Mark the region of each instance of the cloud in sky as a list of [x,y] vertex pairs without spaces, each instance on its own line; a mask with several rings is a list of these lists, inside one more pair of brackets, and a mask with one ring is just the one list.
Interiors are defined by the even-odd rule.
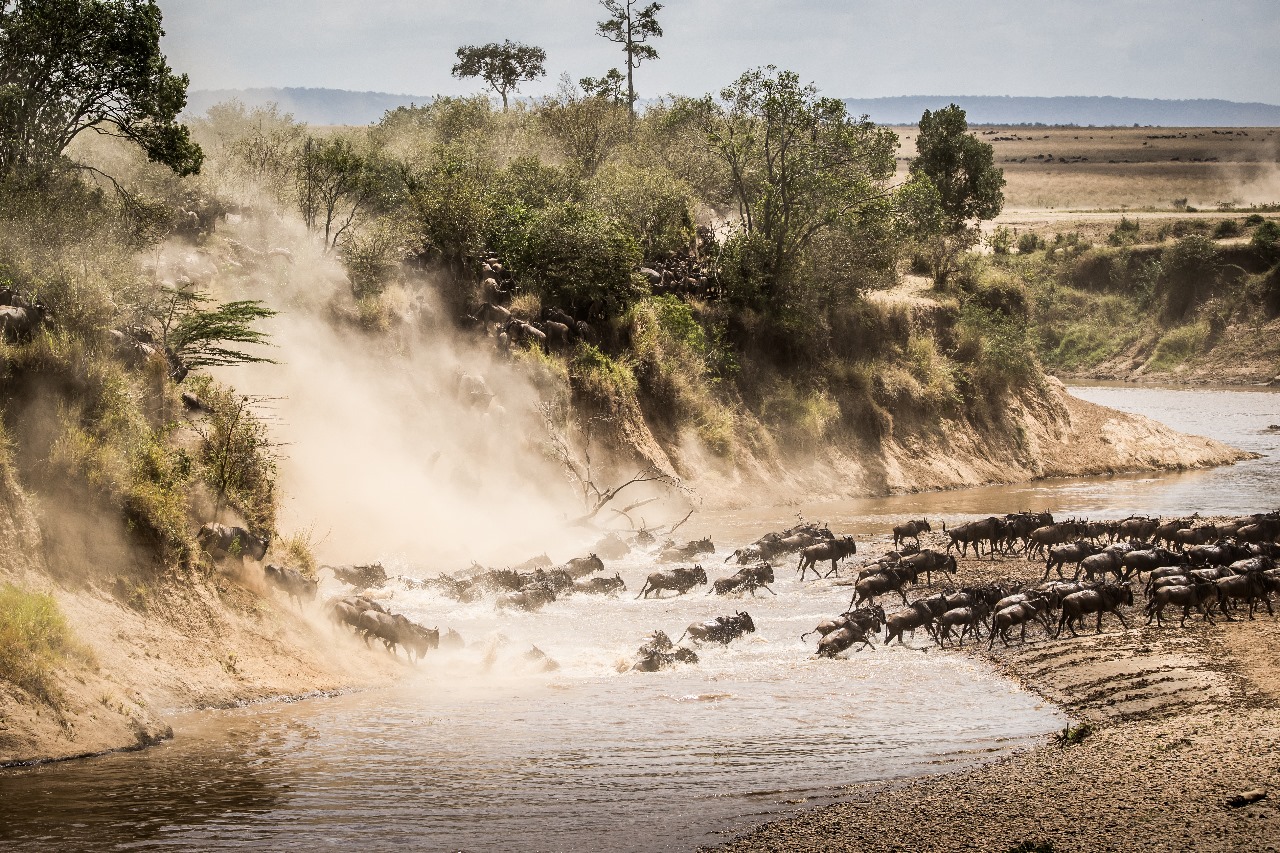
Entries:
[[[1280,4],[1274,0],[1235,0],[1226,4],[1192,0],[852,0],[671,0],[658,16],[667,34],[656,43],[662,58],[639,69],[637,86],[643,96],[715,91],[749,68],[770,63],[796,71],[828,94],[847,98],[916,94],[1097,95],[1280,102]],[[594,0],[488,0],[482,3],[405,0],[160,0],[165,16],[165,48],[174,69],[189,73],[195,89],[300,86],[382,91],[421,95],[477,92],[476,81],[458,81],[448,75],[458,45],[510,39],[541,46],[548,52],[548,78],[525,88],[524,94],[549,93],[561,71],[575,79],[621,65],[621,51],[593,33],[603,11]]]

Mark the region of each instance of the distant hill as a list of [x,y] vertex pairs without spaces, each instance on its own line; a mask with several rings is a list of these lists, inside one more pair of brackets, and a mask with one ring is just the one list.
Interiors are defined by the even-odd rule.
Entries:
[[[925,109],[937,109],[956,102],[966,110],[970,124],[1024,124],[1126,126],[1134,124],[1164,126],[1247,127],[1280,126],[1280,106],[1258,103],[1243,103],[1221,100],[1167,100],[1107,97],[913,96],[845,100],[853,115],[867,114],[879,124],[916,124]],[[317,125],[366,125],[380,120],[385,112],[400,106],[429,103],[433,97],[317,88],[262,88],[239,90],[198,90],[190,92],[186,115],[201,116],[214,104],[235,98],[251,106],[274,102],[298,120]]]
[[1280,106],[1258,103],[1242,103],[1223,100],[1168,100],[1110,97],[917,96],[864,99],[846,99],[845,103],[854,115],[867,115],[878,124],[900,125],[917,123],[925,109],[936,110],[954,102],[965,109],[970,124],[1010,125],[1015,124],[1125,126],[1134,125],[1201,127],[1259,127],[1280,126]]

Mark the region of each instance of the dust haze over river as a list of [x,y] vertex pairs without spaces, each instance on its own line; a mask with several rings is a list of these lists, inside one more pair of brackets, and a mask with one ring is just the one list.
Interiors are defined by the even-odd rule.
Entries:
[[[785,811],[830,800],[846,784],[945,770],[1026,745],[1063,724],[1060,714],[979,663],[954,655],[894,647],[851,655],[848,660],[816,661],[797,635],[847,605],[849,590],[826,581],[798,584],[789,562],[778,572],[777,596],[739,602],[694,594],[661,602],[633,600],[653,557],[635,553],[606,567],[623,575],[632,592],[614,601],[576,597],[551,604],[541,613],[496,615],[491,602],[463,605],[393,582],[392,607],[430,625],[455,627],[471,645],[460,653],[434,655],[395,689],[187,716],[175,721],[176,740],[151,750],[0,774],[0,845],[24,850],[131,849],[155,850],[278,849],[332,847],[366,850],[679,850],[711,842]],[[719,551],[703,561],[714,578],[728,551],[803,514],[859,534],[861,557],[884,547],[869,538],[909,515],[953,519],[1027,507],[1110,518],[1131,513],[1234,513],[1275,507],[1279,437],[1266,427],[1280,421],[1280,395],[1267,391],[1085,387],[1072,390],[1091,401],[1139,412],[1265,455],[1260,459],[1213,471],[1055,481],[795,507],[700,513],[680,535],[712,535]],[[617,672],[647,632],[659,627],[676,637],[686,624],[738,608],[750,611],[760,630],[727,648],[703,648],[701,664],[650,675]],[[437,570],[405,554],[381,553],[390,573],[421,577]],[[542,673],[523,655],[534,644],[561,664],[558,672]],[[567,544],[550,555],[559,561],[577,553]],[[351,639],[334,634],[335,654]],[[340,591],[327,579],[321,596]]]

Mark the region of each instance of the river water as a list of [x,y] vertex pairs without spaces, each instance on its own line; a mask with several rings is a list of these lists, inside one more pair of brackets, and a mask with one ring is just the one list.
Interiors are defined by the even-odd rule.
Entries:
[[[826,582],[799,584],[789,566],[778,573],[775,596],[739,602],[694,595],[660,601],[635,601],[634,593],[654,566],[652,555],[637,553],[607,564],[633,591],[617,599],[572,598],[553,603],[540,614],[496,614],[491,602],[461,605],[393,581],[391,608],[432,625],[455,627],[469,643],[465,650],[432,656],[392,689],[178,717],[175,740],[151,750],[0,773],[0,848],[30,851],[283,849],[436,850],[690,850],[790,810],[828,802],[850,783],[893,779],[966,765],[1027,746],[1064,723],[1059,713],[981,664],[958,655],[895,647],[819,662],[798,635],[847,605],[849,589]],[[700,515],[685,533],[714,536],[718,554],[703,560],[712,578],[730,573],[720,562],[731,549],[792,521],[797,511],[866,538],[907,517],[958,518],[1026,508],[1100,517],[1131,513],[1237,513],[1274,507],[1280,436],[1265,428],[1280,421],[1280,395],[1262,391],[1198,391],[1097,386],[1072,389],[1085,399],[1158,418],[1177,428],[1226,440],[1265,457],[1212,472],[1096,478]],[[702,647],[700,664],[646,676],[622,672],[646,633],[659,627],[675,638],[687,624],[740,608],[751,612],[759,631],[725,648]],[[392,557],[385,561],[390,572],[421,577],[426,569]],[[534,644],[559,664],[553,673],[525,656]],[[354,639],[334,633],[335,654]],[[341,591],[330,579],[321,595]]]

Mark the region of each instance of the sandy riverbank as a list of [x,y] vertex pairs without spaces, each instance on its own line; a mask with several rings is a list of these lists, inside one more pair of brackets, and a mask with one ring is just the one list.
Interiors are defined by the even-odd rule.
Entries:
[[[1140,594],[1125,631],[1113,617],[1104,618],[1103,633],[1053,641],[1035,628],[1025,644],[986,652],[985,643],[952,653],[982,656],[1094,729],[1082,742],[1066,744],[1054,739],[1033,750],[972,770],[889,785],[868,785],[850,789],[848,801],[765,825],[721,847],[727,851],[1081,851],[1267,851],[1280,846],[1280,665],[1280,621],[1262,613],[1258,620],[1202,624],[1197,616],[1185,629],[1145,627]],[[1039,579],[1038,566],[1019,557],[994,561],[962,560],[958,584],[1018,577]],[[1227,800],[1256,788],[1269,791],[1267,799],[1235,808]],[[922,648],[933,643],[921,631],[912,644]]]

